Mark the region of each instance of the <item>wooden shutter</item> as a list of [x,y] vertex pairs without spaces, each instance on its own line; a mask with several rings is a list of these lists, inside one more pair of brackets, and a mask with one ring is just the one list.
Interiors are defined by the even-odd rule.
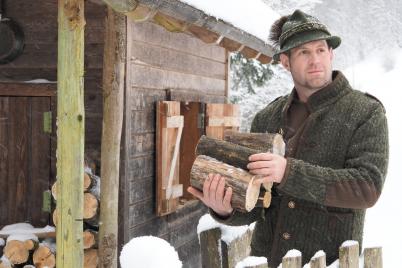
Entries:
[[206,111],[206,135],[213,138],[221,139],[223,140],[224,135],[224,131],[228,129],[233,130],[239,130],[240,124],[240,109],[239,105],[233,104],[207,104]]
[[180,114],[180,102],[170,101],[157,101],[156,132],[156,152],[157,186],[157,215],[160,216],[174,212],[178,205],[178,199],[183,193],[183,185],[179,183],[179,162],[180,144],[184,122],[183,118]]
[[187,200],[196,198],[192,195],[185,190],[190,186],[190,175],[192,166],[194,161],[196,157],[195,152],[196,146],[200,137],[205,134],[205,103],[195,102],[181,102],[181,113],[184,117],[184,121],[183,136],[180,147],[180,183],[183,184],[184,191],[182,196]]

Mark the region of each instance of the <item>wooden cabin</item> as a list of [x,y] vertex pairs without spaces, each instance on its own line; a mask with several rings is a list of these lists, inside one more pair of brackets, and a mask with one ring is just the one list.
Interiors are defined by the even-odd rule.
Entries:
[[[192,124],[207,112],[204,104],[228,103],[229,77],[229,52],[239,51],[249,58],[254,58],[264,63],[270,62],[273,49],[262,40],[187,4],[174,0],[150,0],[146,1],[131,1],[136,4],[126,10],[113,4],[120,1],[104,1],[125,15],[126,39],[123,122],[120,150],[119,200],[118,217],[118,250],[133,237],[151,235],[166,239],[177,251],[185,267],[200,267],[199,244],[196,229],[200,217],[207,212],[205,207],[186,193],[186,179],[180,179],[179,183],[183,185],[182,194],[171,207],[158,212],[158,187],[156,166],[157,128],[156,101],[177,101],[183,110],[193,114],[184,118],[184,126]],[[25,46],[21,54],[8,63],[0,65],[0,227],[17,222],[27,222],[40,227],[52,223],[50,214],[44,205],[48,191],[56,179],[56,152],[57,140],[56,129],[58,85],[57,80],[58,52],[58,1],[5,0],[3,17],[13,18],[23,29]],[[104,66],[115,63],[104,61],[105,24],[108,5],[98,0],[86,0],[85,5],[84,91],[85,123],[85,154],[97,164],[96,174],[100,175],[103,104],[103,80]],[[206,132],[206,126],[194,125],[192,133],[183,130],[179,160],[184,163],[193,150],[194,138]]]

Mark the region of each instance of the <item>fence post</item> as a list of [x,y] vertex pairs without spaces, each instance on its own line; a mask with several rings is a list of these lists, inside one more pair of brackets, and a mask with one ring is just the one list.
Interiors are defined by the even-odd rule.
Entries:
[[312,257],[309,264],[310,264],[310,268],[325,268],[326,266],[326,254],[321,250],[320,250]]
[[250,255],[251,249],[250,245],[252,236],[253,230],[249,229],[239,237],[233,240],[227,244],[225,241],[221,240],[222,268],[230,268],[235,267],[237,263],[246,257]]
[[365,248],[364,251],[364,268],[381,268],[383,267],[382,256],[382,248],[380,247],[373,247],[371,248]]
[[259,257],[253,256],[249,256],[237,263],[235,267],[238,268],[268,268],[268,262],[266,257]]
[[357,241],[345,241],[341,246],[339,249],[339,268],[359,268],[359,245]]
[[289,250],[286,255],[282,258],[282,268],[301,268],[302,256],[300,251],[296,250],[292,249],[294,250]]
[[202,268],[221,268],[220,242],[221,234],[221,228],[213,228],[200,233],[200,242],[201,256]]

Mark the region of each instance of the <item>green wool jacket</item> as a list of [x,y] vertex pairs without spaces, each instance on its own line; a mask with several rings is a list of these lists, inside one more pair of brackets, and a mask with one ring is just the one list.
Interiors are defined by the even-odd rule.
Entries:
[[[289,249],[301,250],[304,264],[319,250],[325,250],[328,265],[338,258],[338,247],[346,240],[356,240],[361,244],[362,240],[365,209],[374,205],[379,197],[385,180],[388,162],[388,130],[384,107],[378,100],[367,94],[352,89],[347,80],[342,73],[334,71],[331,84],[310,96],[307,103],[309,115],[294,136],[295,141],[286,152],[287,164],[284,178],[279,185],[274,186],[271,206],[266,209],[257,207],[248,213],[234,212],[230,217],[223,219],[211,211],[212,216],[219,221],[228,225],[244,225],[256,221],[251,247],[253,256],[266,256],[270,267],[277,267]],[[286,129],[287,113],[295,94],[295,90],[289,95],[278,98],[257,114],[252,123],[251,132],[260,132],[279,133]]]

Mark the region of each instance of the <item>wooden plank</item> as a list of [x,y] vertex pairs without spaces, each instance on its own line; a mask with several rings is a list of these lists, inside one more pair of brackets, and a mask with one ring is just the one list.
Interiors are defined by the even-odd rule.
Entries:
[[164,128],[163,123],[167,117],[180,115],[180,102],[162,101],[157,102],[157,121],[156,144],[156,155],[157,159],[156,163],[157,175],[157,198],[157,216],[165,215],[175,211],[178,205],[178,198],[166,199],[166,191],[170,185],[174,185],[179,184],[179,161],[174,160],[175,156],[174,150],[181,144],[176,144],[177,139],[180,130],[179,128]]
[[339,268],[358,268],[359,266],[359,243],[356,241],[347,241],[343,243],[339,249]]
[[221,268],[221,263],[220,243],[219,241],[221,237],[221,228],[214,228],[201,232],[199,236],[200,243],[201,259],[203,268]]
[[8,160],[9,150],[9,131],[10,127],[9,108],[9,97],[0,97],[0,188],[3,192],[0,196],[0,227],[9,223],[8,219],[9,209],[7,205],[8,203],[8,199],[11,194],[9,190],[10,186],[8,182],[9,164]]
[[129,85],[132,87],[136,87],[154,89],[167,89],[165,88],[183,89],[199,91],[207,94],[224,95],[225,89],[225,80],[217,79],[190,74],[186,74],[155,68],[148,66],[144,66],[133,64],[130,67],[131,72]]
[[231,267],[235,267],[237,263],[246,257],[249,256],[251,249],[250,245],[253,231],[248,229],[244,234],[228,243],[222,240],[221,242],[222,262],[222,267],[227,268]]
[[226,98],[223,94],[219,95],[207,94],[203,91],[203,89],[196,90],[174,89],[169,89],[167,92],[168,97],[167,98],[168,100],[175,101],[197,102],[210,103],[224,103]]
[[8,158],[9,174],[8,179],[9,185],[8,189],[10,193],[8,200],[9,217],[8,218],[9,223],[24,222],[27,218],[27,206],[29,201],[27,199],[30,176],[28,168],[29,142],[30,137],[28,134],[31,129],[30,123],[28,120],[30,113],[30,103],[28,97],[16,97],[10,99],[9,119],[10,124],[9,129],[9,151]]
[[143,156],[154,152],[155,150],[155,134],[153,133],[146,133],[142,134],[135,134],[131,137],[128,150],[129,150],[129,158],[134,157]]
[[145,236],[150,235],[155,236],[161,238],[165,237],[167,241],[169,237],[169,231],[167,219],[164,217],[153,217],[153,218],[147,221],[139,223],[128,230],[129,232],[129,236],[132,237]]
[[195,153],[195,149],[199,139],[205,132],[204,120],[205,108],[205,104],[197,102],[181,102],[180,105],[181,114],[184,116],[184,122],[183,135],[185,138],[181,140],[180,151],[180,170],[179,174],[180,178],[180,184],[182,184],[184,189],[184,193],[183,197],[188,200],[190,199],[194,199],[193,195],[192,195],[185,190],[190,186],[190,178],[191,168],[194,161],[196,157]]
[[147,178],[156,175],[154,174],[155,170],[154,168],[155,158],[154,153],[130,159],[127,159],[129,173],[128,178],[134,180],[141,178]]
[[[35,226],[44,226],[49,224],[50,214],[41,210],[43,206],[42,201],[43,192],[50,189],[50,156],[51,152],[50,149],[51,133],[46,133],[44,130],[44,112],[51,112],[50,101],[50,97],[33,97],[29,99],[32,101],[31,112],[31,134],[30,141],[31,145],[30,168],[31,179],[27,198],[30,222]],[[54,113],[51,117],[55,117]]]
[[83,267],[83,245],[82,240],[83,220],[83,194],[84,154],[84,138],[85,124],[83,86],[84,68],[84,28],[85,24],[83,0],[58,0],[58,55],[57,59],[58,83],[58,106],[57,167],[58,190],[57,213],[58,221],[57,230],[57,244],[56,267]]
[[169,32],[162,27],[152,23],[148,22],[136,23],[132,20],[128,20],[128,30],[132,35],[134,40],[140,41],[154,45],[162,46],[168,49],[182,51],[194,55],[202,57],[224,63],[225,61],[225,49],[213,44],[207,44],[200,40],[184,33],[173,33]]
[[382,248],[380,247],[374,247],[370,248],[365,248],[363,253],[364,257],[364,268],[381,268],[383,267],[382,252]]
[[133,204],[152,197],[152,193],[154,189],[154,177],[150,177],[146,178],[143,178],[129,181],[129,204],[131,205]]
[[149,199],[143,200],[134,204],[129,206],[129,228],[135,227],[137,225],[148,221],[156,217],[155,212],[154,202],[155,198],[151,198]]
[[38,84],[34,83],[10,83],[12,82],[5,83],[1,83],[0,81],[0,96],[55,96],[56,94],[57,84],[55,83],[42,83]]
[[204,76],[223,80],[226,79],[225,74],[225,70],[226,66],[225,63],[217,62],[212,60],[186,53],[186,52],[174,50],[138,41],[131,41],[133,42],[130,60],[132,62],[141,65],[150,65],[161,69],[191,74],[196,74],[200,76]]
[[239,130],[239,122],[235,119],[240,117],[240,109],[239,105],[229,104],[207,104],[206,121],[206,134],[207,136],[219,139],[223,139],[224,135],[224,131],[228,129],[235,130]]

